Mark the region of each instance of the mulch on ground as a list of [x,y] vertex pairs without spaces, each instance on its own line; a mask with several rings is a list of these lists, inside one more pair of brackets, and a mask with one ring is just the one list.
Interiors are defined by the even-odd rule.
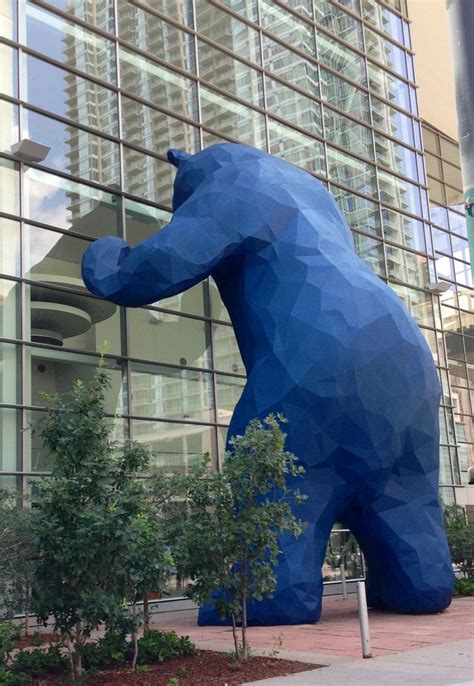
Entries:
[[[236,663],[226,654],[209,651],[199,651],[196,655],[172,659],[158,665],[150,665],[146,671],[133,672],[128,668],[112,669],[97,673],[86,681],[89,686],[168,686],[173,677],[175,686],[236,686],[261,679],[289,675],[317,668],[321,665],[257,656],[251,657],[244,663]],[[32,681],[33,686],[56,686],[69,683],[65,675],[46,675]]]

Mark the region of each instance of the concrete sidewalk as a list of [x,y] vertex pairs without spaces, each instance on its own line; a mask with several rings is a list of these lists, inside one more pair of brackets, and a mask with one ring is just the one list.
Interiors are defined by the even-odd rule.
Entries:
[[437,646],[408,651],[376,658],[338,661],[330,666],[285,677],[278,677],[252,682],[247,686],[310,686],[314,685],[335,686],[410,686],[414,685],[431,686],[472,686],[474,682],[474,640],[464,640]]

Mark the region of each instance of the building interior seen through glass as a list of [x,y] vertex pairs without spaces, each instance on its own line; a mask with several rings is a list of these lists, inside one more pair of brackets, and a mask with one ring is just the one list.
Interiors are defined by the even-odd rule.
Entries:
[[[467,465],[473,463],[474,334],[471,278],[456,144],[428,127],[420,126],[409,25],[404,0],[95,0],[0,0],[0,143],[1,330],[0,483],[28,489],[32,479],[47,473],[52,461],[26,428],[42,413],[41,391],[65,392],[74,378],[90,379],[103,349],[112,382],[106,399],[117,439],[140,440],[153,446],[157,466],[167,471],[183,471],[208,451],[215,469],[222,463],[227,425],[244,386],[245,373],[228,316],[212,280],[147,308],[124,310],[89,295],[80,277],[80,263],[85,248],[99,235],[123,236],[133,245],[160,229],[170,218],[174,169],[165,158],[169,146],[194,152],[219,141],[234,141],[256,146],[307,170],[331,190],[352,229],[358,254],[405,302],[426,337],[442,380],[440,495],[449,504],[466,481]],[[44,160],[28,164],[12,155],[11,145],[26,137],[50,148]],[[448,281],[452,287],[440,296],[429,287],[439,280]],[[351,553],[355,576],[361,573],[357,553]]]

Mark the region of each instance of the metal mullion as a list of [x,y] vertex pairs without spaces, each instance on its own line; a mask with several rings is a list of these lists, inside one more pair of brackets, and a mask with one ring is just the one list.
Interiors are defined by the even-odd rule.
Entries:
[[203,123],[202,118],[201,95],[200,68],[196,28],[197,24],[197,16],[195,0],[192,0],[193,28],[194,29],[192,34],[193,38],[193,48],[197,81],[196,82],[197,114],[199,125],[198,131],[199,141],[199,146],[201,150],[204,148],[204,138],[202,125]]
[[267,152],[270,153],[271,149],[271,143],[269,129],[269,123],[268,110],[267,95],[266,78],[265,63],[263,45],[263,36],[261,28],[261,13],[260,0],[256,0],[257,6],[258,35],[259,45],[260,63],[261,71],[260,71],[262,82],[263,110],[264,108],[265,135]]

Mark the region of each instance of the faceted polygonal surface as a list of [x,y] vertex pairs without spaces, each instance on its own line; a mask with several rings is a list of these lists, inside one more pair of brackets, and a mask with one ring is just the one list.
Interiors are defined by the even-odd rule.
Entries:
[[[409,613],[441,611],[451,603],[453,573],[438,498],[438,414],[440,388],[432,356],[418,328],[398,297],[360,260],[354,249],[352,235],[332,197],[316,179],[299,168],[247,146],[220,143],[192,156],[172,150],[169,158],[178,168],[174,189],[174,216],[168,226],[131,250],[123,240],[110,237],[94,242],[83,260],[83,278],[90,291],[123,306],[141,306],[181,292],[212,274],[232,320],[248,379],[229,428],[229,436],[243,432],[250,419],[281,411],[287,418],[287,448],[298,456],[307,473],[296,485],[310,497],[295,512],[309,523],[301,538],[281,537],[282,558],[277,569],[277,589],[274,598],[249,605],[249,624],[313,623],[320,617],[322,588],[321,569],[331,528],[337,520],[352,531],[364,551],[368,567],[367,589],[370,606]],[[200,623],[220,623],[210,607],[200,611]]]

